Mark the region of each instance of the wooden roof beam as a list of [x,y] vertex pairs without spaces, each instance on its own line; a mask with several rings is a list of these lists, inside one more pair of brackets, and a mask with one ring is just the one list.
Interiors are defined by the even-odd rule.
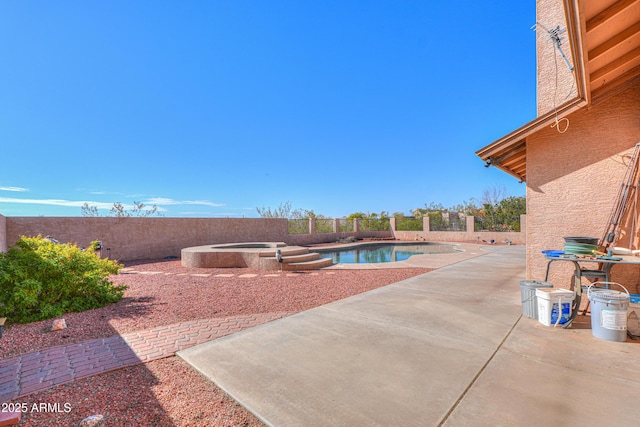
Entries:
[[636,23],[600,45],[588,52],[588,56],[589,60],[592,60],[630,39],[640,33],[640,22]]
[[638,47],[617,59],[611,62],[605,66],[593,72],[590,77],[590,81],[593,82],[598,79],[614,71],[619,68],[623,67],[627,64],[633,61],[640,56],[640,47]]
[[590,19],[586,23],[586,31],[588,32],[592,30],[605,23],[626,9],[634,4],[638,0],[620,0],[608,8],[599,13]]

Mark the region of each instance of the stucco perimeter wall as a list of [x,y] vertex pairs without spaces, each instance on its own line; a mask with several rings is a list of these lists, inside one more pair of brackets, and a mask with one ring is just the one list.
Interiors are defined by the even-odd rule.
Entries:
[[[387,239],[393,237],[392,231],[365,231],[344,233],[288,234],[288,219],[270,218],[119,218],[110,217],[94,218],[72,217],[0,217],[0,250],[3,241],[10,247],[22,236],[50,235],[61,242],[73,243],[85,248],[94,240],[101,240],[103,245],[103,255],[122,261],[158,259],[170,256],[179,257],[183,248],[212,244],[270,241],[284,242],[288,245],[306,245],[333,242],[346,237]],[[4,240],[2,223],[6,218],[6,236]]]
[[491,232],[487,231],[471,232],[445,231],[431,231],[427,232],[417,231],[394,231],[395,238],[399,240],[409,240],[435,242],[480,242],[478,243],[489,242],[493,239],[495,243],[502,243],[508,240],[513,244],[525,244],[525,232]]
[[[298,234],[288,234],[288,220],[275,218],[128,218],[103,217],[99,218],[69,217],[5,217],[0,215],[0,250],[5,250],[12,245],[22,236],[50,235],[62,243],[73,243],[85,248],[94,240],[101,240],[103,245],[103,255],[122,261],[158,259],[170,256],[179,257],[183,248],[213,244],[252,242],[283,242],[289,245],[309,245],[323,243],[332,243],[347,237],[430,241],[439,242],[461,242],[494,240],[498,243],[509,240],[516,244],[525,244],[526,216],[521,216],[521,227],[523,231],[518,233],[434,231],[368,231]],[[468,217],[469,229],[473,226],[473,217]]]
[[6,224],[6,219],[7,218],[2,215],[0,215],[0,252],[6,252],[8,248],[7,245]]
[[353,237],[360,239],[366,238],[383,239],[393,238],[393,235],[391,231],[361,231],[357,232],[347,232],[327,233],[305,234],[295,234],[289,235],[281,241],[283,241],[289,245],[310,245],[324,243],[332,243],[344,238]]
[[260,241],[286,241],[287,233],[287,219],[261,218],[257,219],[233,218],[128,218],[102,217],[94,218],[72,217],[6,217],[6,239],[9,247],[22,236],[50,235],[61,242],[74,243],[82,247],[88,246],[92,240],[101,240],[103,244],[103,255],[122,261],[163,258],[169,256],[179,257],[182,248],[209,244]]
[[[526,239],[527,215],[523,214],[520,217],[520,232],[500,232],[481,230],[483,231],[475,231],[475,218],[472,216],[466,216],[466,231],[431,231],[428,217],[423,217],[423,230],[429,231],[408,231],[394,230],[393,233],[395,238],[399,240],[408,240],[438,242],[476,242],[480,243],[493,241],[497,243],[509,242],[513,244],[526,244]],[[396,223],[392,218],[392,224]]]
[[[595,104],[590,109],[583,109],[569,116],[569,129],[563,134],[551,128],[539,132],[527,139],[527,278],[543,280],[547,263],[540,251],[547,249],[563,249],[564,243],[563,236],[583,236],[602,237],[604,233],[627,168],[628,157],[633,151],[635,144],[640,142],[640,78],[635,78],[632,83],[616,94]],[[630,291],[639,292],[640,267],[618,266],[613,268],[613,280],[631,287]],[[568,287],[572,276],[571,263],[555,262],[552,266],[550,281],[557,287]]]

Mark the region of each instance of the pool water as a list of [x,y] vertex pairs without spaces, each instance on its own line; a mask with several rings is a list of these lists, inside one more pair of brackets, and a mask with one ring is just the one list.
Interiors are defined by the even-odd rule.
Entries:
[[433,254],[452,253],[458,251],[453,246],[448,244],[430,243],[403,244],[393,243],[377,243],[375,244],[370,244],[344,248],[338,250],[334,249],[327,250],[315,249],[314,251],[319,253],[321,258],[331,258],[334,263],[377,263],[394,262],[406,260],[412,256],[418,254]]

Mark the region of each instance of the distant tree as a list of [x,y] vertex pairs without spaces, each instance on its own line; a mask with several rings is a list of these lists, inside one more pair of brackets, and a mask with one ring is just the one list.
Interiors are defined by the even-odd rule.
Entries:
[[[108,216],[123,217],[149,217],[154,215],[159,216],[163,216],[158,210],[156,204],[149,208],[141,202],[134,201],[132,209],[127,209],[121,202],[115,202],[111,208]],[[100,216],[99,213],[98,208],[85,202],[81,208],[82,216],[87,217],[96,217]]]
[[110,210],[111,216],[122,217],[128,217],[132,216],[131,213],[128,213],[122,203],[118,202],[115,202]]
[[380,213],[370,213],[356,212],[349,215],[348,218],[351,221],[358,219],[360,224],[360,231],[382,231],[390,229],[390,218],[389,213],[385,211],[381,211]]
[[356,219],[359,219],[367,217],[367,214],[360,212],[357,212],[353,213],[348,216],[348,220],[352,221]]
[[430,231],[440,231],[447,230],[449,223],[445,217],[446,210],[441,211],[430,211],[426,213],[429,218]]
[[90,206],[86,201],[81,208],[81,212],[83,217],[96,217],[100,216],[99,213],[97,206]]
[[396,220],[396,230],[403,231],[423,231],[423,224],[422,217],[416,218],[418,217],[405,216],[405,214],[401,212],[396,212],[392,215]]
[[480,223],[482,229],[494,231],[520,231],[520,215],[526,214],[526,198],[523,196],[515,197],[511,196],[503,199],[495,204],[485,203],[482,211],[480,215],[476,217],[476,221]]
[[457,213],[463,213],[466,215],[473,215],[481,208],[478,202],[472,197],[469,201],[464,201],[460,204],[454,205],[450,207],[446,208],[440,203],[432,202],[428,204],[425,203],[424,208],[417,208],[412,211],[414,217],[420,218],[429,213],[433,213],[437,212],[444,213],[448,212]]
[[502,200],[508,197],[508,193],[505,186],[492,186],[494,187],[489,187],[484,190],[481,202],[484,205],[489,204],[494,206],[499,204]]
[[507,192],[504,186],[491,187],[484,190],[481,202],[473,198],[460,204],[445,208],[442,204],[433,202],[424,205],[424,208],[413,209],[414,218],[420,219],[426,215],[428,216],[431,230],[448,230],[462,226],[462,215],[475,217],[478,229],[501,231],[520,231],[520,215],[526,213],[526,203],[524,197],[507,197]]
[[288,228],[289,234],[302,234],[309,233],[309,224],[308,220],[311,218],[316,218],[316,232],[320,233],[333,231],[333,224],[323,220],[328,219],[323,215],[317,214],[312,210],[301,208],[292,209],[292,203],[288,201],[282,203],[276,208],[266,207],[256,208],[259,215],[263,218],[285,218],[289,220]]
[[287,201],[282,203],[276,208],[272,210],[270,207],[263,207],[261,208],[257,207],[256,209],[259,215],[263,218],[291,218],[292,207],[291,202]]
[[149,208],[145,205],[143,203],[134,201],[134,207],[131,211],[133,214],[133,216],[143,217],[158,216],[160,217],[164,215],[158,211],[158,207],[155,204]]
[[317,218],[321,218],[324,216],[320,215],[317,215],[313,210],[309,210],[301,208],[298,208],[293,210],[290,217],[292,219],[302,219]]
[[302,207],[294,210],[290,212],[288,226],[289,234],[302,234],[309,233],[309,219],[312,218],[316,219],[316,232],[320,233],[325,232],[333,231],[333,226],[324,221],[325,217],[323,215],[317,214],[312,210],[303,209]]
[[449,212],[455,212],[462,213],[465,215],[473,216],[477,215],[482,208],[482,204],[478,202],[475,198],[471,198],[471,199],[463,201],[461,204],[455,205],[448,209]]
[[518,216],[526,213],[526,198],[523,196],[515,197],[511,196],[504,199],[499,202],[498,207],[501,213],[511,216]]

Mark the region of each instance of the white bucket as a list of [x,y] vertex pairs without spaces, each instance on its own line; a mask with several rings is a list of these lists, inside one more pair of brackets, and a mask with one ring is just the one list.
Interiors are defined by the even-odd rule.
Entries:
[[567,323],[571,317],[573,301],[575,297],[574,292],[564,289],[540,288],[535,290],[538,304],[538,321],[546,326],[555,326]]
[[630,296],[630,300],[628,308],[627,323],[628,332],[632,335],[636,337],[640,336],[640,296],[636,294],[633,294]]
[[629,294],[626,288],[618,283],[610,282],[610,284],[615,284],[623,288],[625,292],[600,288],[591,290],[594,284],[607,282],[594,282],[587,290],[588,297],[591,304],[591,319],[592,333],[595,337],[609,341],[622,342],[626,342],[628,316]]

